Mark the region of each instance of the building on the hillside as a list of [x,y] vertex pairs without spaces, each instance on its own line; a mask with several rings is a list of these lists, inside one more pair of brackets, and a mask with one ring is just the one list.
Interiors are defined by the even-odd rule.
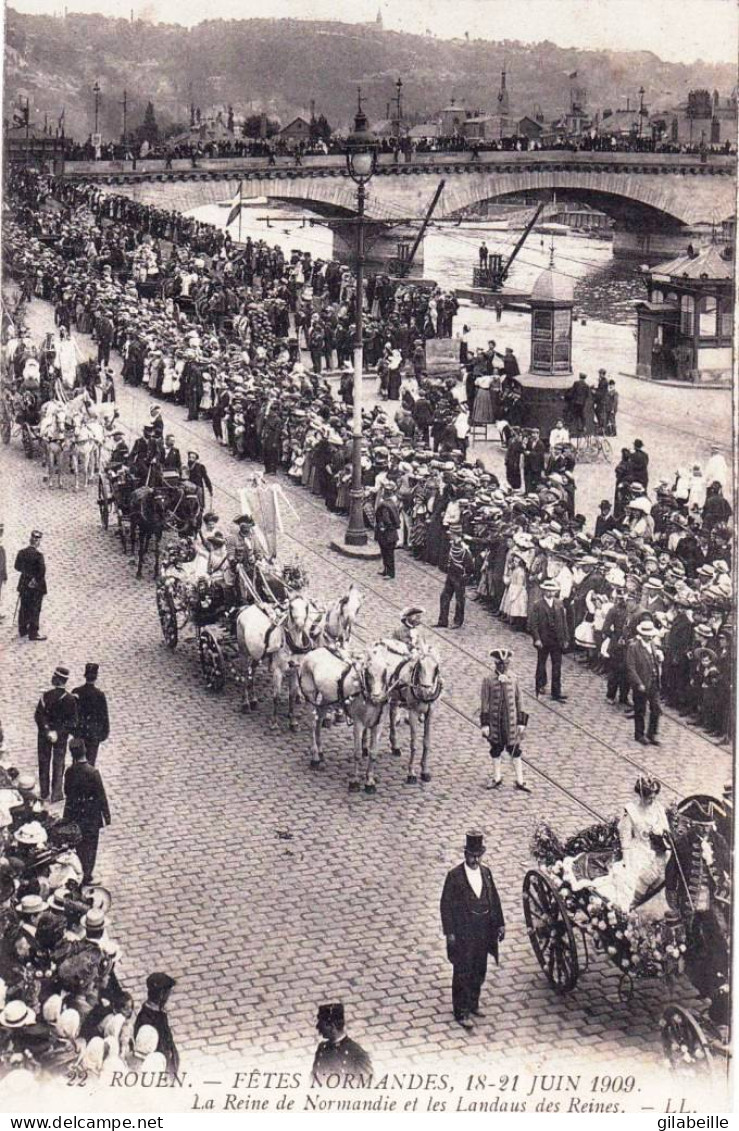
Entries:
[[731,381],[734,292],[733,246],[711,244],[697,251],[690,248],[683,255],[653,267],[646,277],[649,294],[647,300],[637,303],[637,375],[654,379],[675,379],[688,382]]

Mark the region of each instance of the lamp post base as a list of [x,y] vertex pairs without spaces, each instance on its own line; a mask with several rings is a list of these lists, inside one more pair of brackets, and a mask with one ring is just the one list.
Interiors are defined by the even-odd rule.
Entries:
[[342,539],[333,539],[330,543],[330,548],[343,556],[367,561],[380,559],[381,555],[379,548],[375,542],[366,541],[364,544],[358,544],[354,545]]

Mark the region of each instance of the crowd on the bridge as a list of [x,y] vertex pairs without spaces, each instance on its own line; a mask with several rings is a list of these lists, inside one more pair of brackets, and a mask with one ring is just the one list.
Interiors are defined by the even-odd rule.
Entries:
[[[485,153],[562,151],[571,152],[683,154],[706,157],[710,154],[727,155],[737,150],[728,140],[720,144],[703,142],[681,143],[649,136],[615,134],[602,131],[592,134],[586,132],[576,137],[554,131],[544,139],[517,134],[493,139],[468,137],[457,134],[433,136],[431,129],[428,136],[380,137],[377,142],[378,154],[392,155],[397,162],[412,162],[415,155],[442,154],[465,154],[469,160]],[[171,139],[143,145],[110,141],[100,146],[98,160],[111,161],[162,160],[168,168],[174,160],[189,160],[194,167],[199,160],[249,158],[261,158],[274,165],[278,159],[311,157],[342,156],[347,153],[347,140],[341,136],[308,140],[278,136],[267,139],[230,136],[218,138]],[[91,134],[84,143],[65,143],[65,161],[95,161],[96,151]]]
[[[532,614],[543,595],[554,593],[565,614],[554,647],[553,696],[562,697],[559,657],[569,651],[607,677],[607,700],[629,707],[636,703],[635,738],[655,742],[661,699],[721,738],[731,734],[731,507],[722,492],[729,480],[725,460],[717,449],[706,467],[678,472],[673,480],[650,484],[648,456],[639,440],[621,452],[613,503],[606,500],[592,532],[576,506],[576,457],[561,421],[548,441],[518,425],[519,369],[510,349],[501,354],[494,343],[468,357],[459,375],[433,377],[426,372],[423,332],[415,339],[405,317],[397,323],[410,331],[402,347],[386,341],[374,363],[388,399],[400,402],[394,412],[381,405],[364,415],[363,481],[366,522],[381,544],[384,576],[394,576],[396,544],[447,574],[438,623],[445,628],[454,594],[457,626],[463,623],[466,586],[474,585],[477,598],[514,629],[532,632]],[[263,461],[267,474],[282,469],[340,513],[348,510],[351,478],[351,380],[342,378],[338,392],[320,376],[320,364],[308,369],[291,335],[307,280],[277,299],[287,265],[279,250],[253,245],[245,333],[231,333],[225,321],[201,316],[175,296],[147,300],[131,278],[111,270],[109,251],[116,244],[138,251],[173,235],[171,214],[81,188],[55,188],[65,208],[55,214],[67,247],[71,232],[85,252],[59,252],[30,236],[49,213],[28,206],[36,183],[20,184],[19,226],[6,225],[5,249],[16,272],[29,261],[46,273],[59,324],[93,330],[103,368],[112,346],[121,351],[124,381],[146,385],[153,397],[187,405],[189,420],[207,414],[217,440],[239,458]],[[499,429],[505,448],[505,482],[468,457],[469,428],[486,378],[500,379]],[[169,260],[174,275],[192,274],[188,292],[202,280],[210,287],[229,262],[223,251],[212,259],[190,248],[185,230],[179,230]],[[648,679],[640,681],[625,663],[629,643],[639,637],[648,653]],[[603,373],[591,395],[606,431],[608,382]],[[394,306],[384,326],[386,333],[398,306],[398,291],[386,298]],[[647,734],[644,725],[644,694],[653,708]],[[382,302],[375,293],[367,295],[367,305]],[[537,692],[547,677],[540,665]],[[117,223],[101,223],[117,212]]]

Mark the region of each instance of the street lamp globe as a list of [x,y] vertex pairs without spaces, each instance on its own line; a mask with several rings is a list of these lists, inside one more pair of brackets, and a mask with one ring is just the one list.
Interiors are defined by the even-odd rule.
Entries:
[[360,104],[355,119],[354,130],[347,139],[347,152],[346,157],[348,174],[359,184],[365,184],[375,173],[378,140],[375,134],[369,128],[367,118],[362,109]]

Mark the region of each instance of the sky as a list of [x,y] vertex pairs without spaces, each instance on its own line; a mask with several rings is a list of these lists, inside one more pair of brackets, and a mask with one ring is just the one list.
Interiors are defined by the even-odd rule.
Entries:
[[[127,18],[132,7],[137,18],[190,25],[201,22],[206,8],[208,18],[238,19],[290,17],[300,19],[340,19],[350,23],[374,19],[380,7],[386,29],[419,33],[427,30],[442,38],[462,37],[467,31],[471,38],[533,42],[549,40],[561,46],[584,49],[649,50],[666,60],[689,62],[701,58],[708,62],[737,62],[739,18],[737,0],[453,0],[333,0],[270,0],[266,13],[263,0],[209,0],[205,7],[201,0],[66,0],[68,10]],[[63,10],[65,0],[9,0],[9,6],[27,13],[50,14]]]

